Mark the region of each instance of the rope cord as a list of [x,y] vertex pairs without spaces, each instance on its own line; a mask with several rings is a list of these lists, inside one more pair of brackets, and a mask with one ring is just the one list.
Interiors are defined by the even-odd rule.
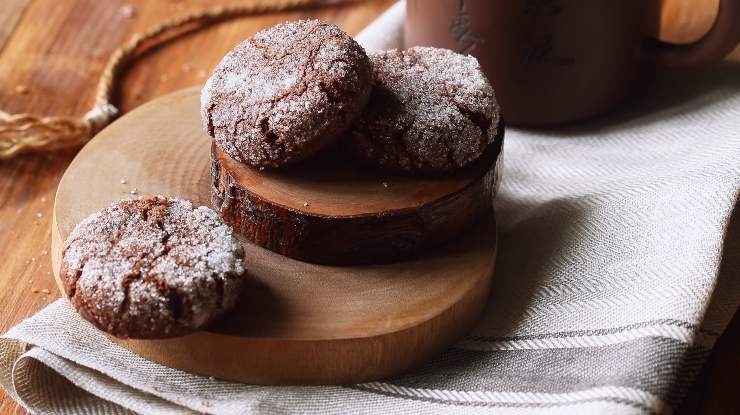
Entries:
[[83,117],[43,116],[28,113],[10,114],[0,110],[0,159],[8,159],[25,152],[47,150],[53,150],[80,146],[88,141],[118,115],[119,111],[111,102],[115,86],[125,67],[135,59],[136,53],[144,43],[176,30],[192,25],[182,33],[199,30],[215,23],[236,18],[309,7],[323,7],[348,0],[269,0],[255,3],[233,6],[217,7],[192,13],[166,21],[141,34],[135,34],[125,43],[116,49],[110,56],[98,82],[94,105]]

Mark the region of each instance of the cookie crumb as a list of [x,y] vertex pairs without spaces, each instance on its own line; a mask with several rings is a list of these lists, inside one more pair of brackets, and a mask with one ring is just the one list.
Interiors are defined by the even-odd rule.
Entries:
[[37,218],[42,218],[43,216],[43,214],[41,212],[37,212],[36,215]]
[[43,203],[46,203],[47,202],[47,198],[45,197],[41,197],[40,201]]
[[128,4],[123,4],[119,9],[119,13],[123,18],[127,18],[129,19],[134,17],[136,12],[135,8],[132,5]]
[[45,250],[43,252],[42,250],[42,255],[45,256],[49,253],[47,252],[49,251]]
[[129,193],[133,195],[136,195],[138,192],[137,188],[135,188],[131,190],[130,191]]
[[308,202],[304,202],[303,205],[304,207],[308,207],[310,204]]
[[36,260],[35,256],[34,258],[33,256],[31,259],[31,262],[35,262]]
[[382,182],[382,184],[384,188],[388,188],[389,186],[390,185],[386,182]]
[[123,177],[120,181],[121,184],[126,184],[127,182],[128,181],[124,178]]
[[29,92],[29,88],[25,85],[20,84],[22,85],[17,85],[15,88],[15,92],[18,94],[24,95],[28,93]]

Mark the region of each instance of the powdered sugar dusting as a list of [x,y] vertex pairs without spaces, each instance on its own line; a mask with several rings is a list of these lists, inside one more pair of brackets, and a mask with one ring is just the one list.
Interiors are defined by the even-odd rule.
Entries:
[[335,26],[315,20],[303,20],[282,24],[266,29],[238,45],[224,57],[201,91],[201,114],[204,126],[220,148],[234,159],[260,167],[275,167],[303,159],[335,139],[359,114],[369,95],[370,85],[370,65],[363,49],[348,35]]
[[478,158],[495,137],[500,119],[499,110],[492,87],[482,72],[478,62],[474,57],[461,55],[449,50],[425,47],[416,47],[405,51],[393,50],[374,53],[370,56],[375,84],[370,101],[358,125],[351,135],[358,154],[369,161],[389,170],[416,171],[432,173],[452,170],[463,166]]
[[158,196],[116,202],[101,212],[91,215],[76,226],[64,245],[62,270],[67,294],[83,316],[104,330],[122,337],[168,337],[182,334],[199,328],[235,305],[242,285],[243,263],[243,251],[240,243],[214,211],[206,207],[194,208],[189,201]]

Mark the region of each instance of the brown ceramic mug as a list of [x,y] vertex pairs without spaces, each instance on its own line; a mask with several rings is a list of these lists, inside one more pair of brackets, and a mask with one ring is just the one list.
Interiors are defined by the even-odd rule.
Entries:
[[476,56],[492,83],[508,124],[531,126],[551,125],[581,119],[607,111],[634,90],[641,71],[648,65],[695,66],[720,60],[740,42],[740,0],[720,0],[717,17],[710,31],[700,41],[687,45],[673,45],[646,38],[643,30],[650,18],[656,18],[655,3],[644,0],[407,0],[407,13],[405,29],[405,46],[425,45],[448,48]]

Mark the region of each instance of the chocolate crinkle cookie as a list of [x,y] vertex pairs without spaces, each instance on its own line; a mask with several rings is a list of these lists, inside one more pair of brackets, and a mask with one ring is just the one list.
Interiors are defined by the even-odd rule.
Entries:
[[76,226],[63,246],[61,276],[68,299],[81,315],[100,329],[121,338],[164,338],[184,335],[204,327],[236,305],[243,283],[243,247],[213,210],[206,207],[194,208],[189,201],[158,196],[116,202],[105,209],[88,217]]
[[415,47],[404,51],[392,50],[370,54],[373,67],[374,86],[369,102],[357,124],[348,135],[351,146],[356,154],[367,162],[384,170],[396,172],[432,174],[448,172],[462,167],[477,159],[496,136],[500,119],[499,109],[491,86],[474,57],[461,55],[449,50],[425,47]]
[[306,158],[335,140],[357,119],[368,99],[371,87],[371,73],[369,60],[362,47],[336,26],[315,20],[302,20],[270,27],[239,44],[224,57],[208,80],[201,92],[201,114],[204,127],[223,151],[234,159],[256,167],[280,167]]

